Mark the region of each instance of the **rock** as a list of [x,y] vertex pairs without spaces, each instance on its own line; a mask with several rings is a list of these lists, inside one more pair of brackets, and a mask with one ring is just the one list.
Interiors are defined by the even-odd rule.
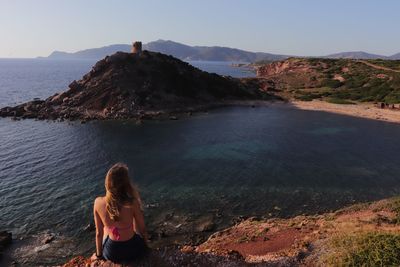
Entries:
[[182,247],[181,250],[182,252],[186,253],[190,253],[195,251],[195,247],[194,246],[186,245]]
[[33,249],[34,252],[37,253],[41,252],[48,249],[50,246],[50,244],[43,244],[45,245],[38,246]]
[[158,237],[160,238],[164,238],[167,237],[166,233],[163,231],[162,231],[158,233]]
[[174,214],[172,213],[167,213],[165,216],[165,220],[167,221],[171,219],[172,218]]
[[159,207],[159,203],[148,203],[150,204],[146,204],[145,207],[146,208],[158,208]]
[[55,239],[55,235],[51,233],[47,234],[46,234],[43,239],[42,242],[42,244],[47,244],[51,242]]
[[12,242],[12,234],[10,232],[2,231],[0,233],[0,257],[5,248],[6,249]]
[[242,254],[241,254],[236,250],[229,250],[227,253],[229,256],[235,258],[237,260],[244,260],[244,258]]
[[88,225],[84,227],[84,231],[89,231],[90,232],[95,230],[96,229],[94,224],[93,223],[89,223]]
[[70,85],[69,83],[69,88],[73,91],[71,92],[75,92],[82,89],[82,87],[75,79]]
[[198,230],[201,232],[209,232],[215,229],[216,225],[212,221],[208,221],[208,222],[203,223],[199,225]]

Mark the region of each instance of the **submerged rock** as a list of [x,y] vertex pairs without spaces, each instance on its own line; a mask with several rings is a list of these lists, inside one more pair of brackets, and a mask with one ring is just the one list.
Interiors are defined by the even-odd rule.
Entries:
[[42,241],[42,244],[47,244],[51,242],[55,239],[55,234],[49,233],[45,235]]

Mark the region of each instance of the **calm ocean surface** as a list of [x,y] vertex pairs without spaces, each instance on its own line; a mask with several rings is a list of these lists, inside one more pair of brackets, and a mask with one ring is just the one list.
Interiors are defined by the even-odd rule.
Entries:
[[[64,254],[73,255],[87,253],[94,248],[94,236],[83,229],[92,221],[92,206],[94,198],[104,193],[104,177],[108,168],[117,161],[127,162],[132,172],[134,181],[140,188],[145,203],[155,205],[145,211],[148,222],[166,210],[179,214],[189,214],[194,217],[218,211],[225,217],[259,215],[290,216],[305,213],[316,213],[338,208],[354,202],[380,199],[400,193],[400,125],[319,112],[295,110],[280,106],[257,107],[233,107],[220,109],[176,121],[148,122],[138,126],[133,122],[93,122],[85,124],[28,120],[16,121],[0,118],[0,230],[12,231],[16,238],[28,238],[48,231],[62,235],[68,244],[63,246]],[[37,97],[44,98],[65,89],[72,80],[79,79],[95,62],[86,61],[11,60],[0,59],[0,107],[17,104]],[[192,62],[196,66],[209,71],[240,77],[252,75],[226,63]],[[43,254],[40,264],[66,262],[55,255]],[[47,249],[42,247],[43,251],[19,251],[19,255],[30,255],[32,262],[40,262],[35,257]]]

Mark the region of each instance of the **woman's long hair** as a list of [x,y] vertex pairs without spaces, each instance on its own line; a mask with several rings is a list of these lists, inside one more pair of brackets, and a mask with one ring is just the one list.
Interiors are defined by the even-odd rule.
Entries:
[[141,202],[137,188],[133,185],[129,177],[128,172],[128,166],[122,163],[117,163],[111,167],[107,173],[105,180],[106,195],[105,199],[106,203],[106,209],[110,217],[114,221],[118,221],[119,219],[121,207],[124,205],[132,205],[134,201],[138,201],[141,207]]

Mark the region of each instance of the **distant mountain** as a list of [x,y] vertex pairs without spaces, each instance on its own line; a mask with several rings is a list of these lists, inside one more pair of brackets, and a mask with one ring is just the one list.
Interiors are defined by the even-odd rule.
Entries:
[[[221,47],[215,46],[211,47],[205,46],[190,46],[172,41],[162,40],[151,42],[143,45],[143,49],[156,52],[159,52],[176,57],[183,60],[196,60],[219,61],[253,62],[261,60],[268,60],[272,61],[286,59],[289,56],[258,52],[252,52],[226,47]],[[83,50],[72,53],[57,51],[55,51],[46,58],[55,59],[101,59],[118,51],[129,52],[132,45],[118,44],[103,47]]]
[[340,58],[351,59],[388,59],[388,57],[386,56],[374,54],[366,53],[368,52],[358,51],[355,51],[351,52],[345,52],[337,53],[325,56],[327,58],[331,58],[336,59]]
[[[215,46],[191,46],[168,40],[157,40],[143,45],[143,49],[155,52],[159,52],[164,54],[171,55],[182,60],[222,61],[239,62],[250,62],[252,63],[260,61],[274,61],[283,60],[290,57],[286,55],[283,55],[259,52],[251,52],[234,48]],[[46,58],[55,59],[87,59],[98,60],[119,51],[124,52],[129,52],[131,49],[131,45],[125,44],[117,44],[113,45],[83,50],[72,53],[59,51],[55,51]],[[400,60],[400,53],[390,56],[391,57],[380,55],[367,53],[362,51],[355,51],[351,52],[344,52],[327,55],[323,58],[331,58],[335,59],[339,58],[354,59],[396,59]]]
[[114,44],[116,45],[112,45],[99,48],[95,48],[83,50],[77,52],[71,53],[59,51],[55,51],[48,56],[47,58],[56,59],[100,59],[105,57],[105,56],[113,54],[118,51],[126,52],[130,52],[131,47],[130,45],[120,44]]
[[398,54],[395,54],[389,57],[390,59],[395,60],[400,60],[400,53],[396,53]]

